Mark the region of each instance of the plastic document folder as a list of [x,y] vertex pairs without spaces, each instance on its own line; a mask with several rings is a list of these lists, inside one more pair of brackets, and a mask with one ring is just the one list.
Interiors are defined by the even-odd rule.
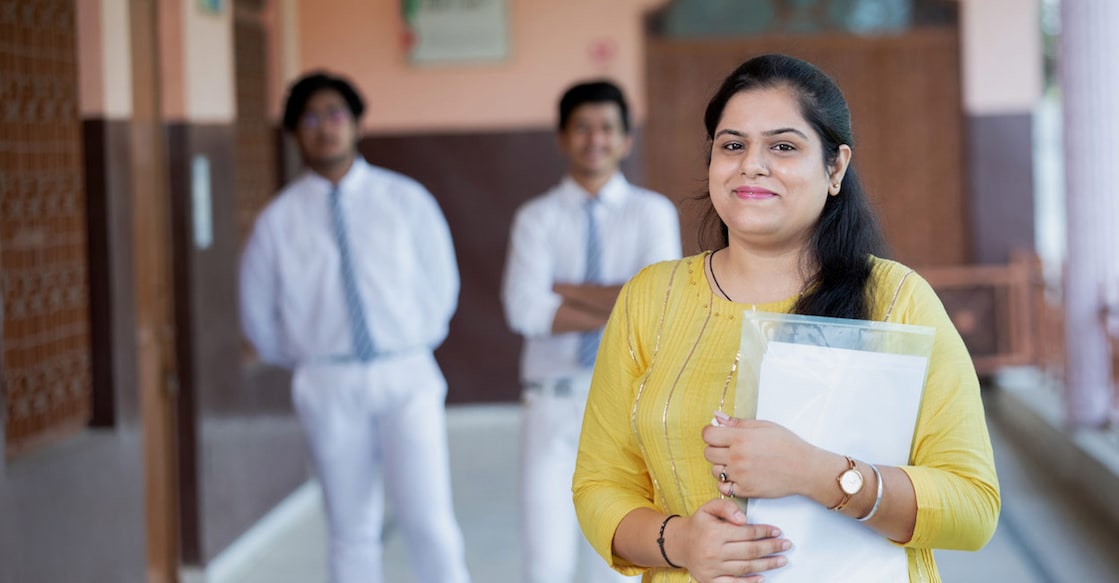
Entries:
[[[907,465],[934,338],[934,328],[877,322],[745,311],[735,414],[740,417],[774,421],[816,446],[869,463],[888,465]],[[908,580],[906,552],[867,526],[800,496],[777,499],[749,499],[745,505],[749,522],[776,525],[793,544],[787,566],[764,574],[771,583],[843,582],[848,581],[894,583]],[[865,475],[865,488],[875,488],[873,475]],[[842,494],[836,486],[836,501]]]

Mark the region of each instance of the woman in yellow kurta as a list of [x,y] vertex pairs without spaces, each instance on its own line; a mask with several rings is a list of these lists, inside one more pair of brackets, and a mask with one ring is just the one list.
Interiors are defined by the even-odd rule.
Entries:
[[[975,372],[965,346],[931,287],[918,275],[901,264],[882,259],[878,228],[850,164],[852,139],[847,104],[832,80],[809,64],[778,54],[748,60],[729,76],[708,106],[705,120],[711,145],[708,191],[718,232],[716,251],[649,267],[626,284],[604,333],[588,401],[573,489],[579,518],[588,540],[613,567],[628,574],[645,573],[645,581],[758,581],[765,572],[783,566],[792,543],[780,536],[780,525],[750,525],[731,498],[803,496],[864,524],[907,549],[910,581],[939,581],[931,549],[979,549],[993,534],[1000,507],[999,490]],[[895,468],[817,448],[776,424],[733,417],[743,309],[877,320],[933,326],[936,336],[909,465]]]

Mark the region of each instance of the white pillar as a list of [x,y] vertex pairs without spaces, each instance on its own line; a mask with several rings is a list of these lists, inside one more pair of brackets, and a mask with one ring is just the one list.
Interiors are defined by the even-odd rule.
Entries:
[[1101,314],[1105,292],[1119,282],[1119,33],[1119,3],[1115,0],[1062,0],[1060,65],[1065,135],[1065,161],[1068,246],[1064,302],[1066,334],[1066,400],[1068,421],[1075,426],[1096,427],[1108,423],[1114,403],[1107,338]]

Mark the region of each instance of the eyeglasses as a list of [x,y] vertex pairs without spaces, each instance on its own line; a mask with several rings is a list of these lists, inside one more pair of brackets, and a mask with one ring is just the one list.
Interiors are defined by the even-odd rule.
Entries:
[[348,109],[341,107],[332,107],[320,112],[307,112],[302,115],[299,122],[301,126],[306,129],[315,129],[327,123],[338,124],[348,120],[351,115]]

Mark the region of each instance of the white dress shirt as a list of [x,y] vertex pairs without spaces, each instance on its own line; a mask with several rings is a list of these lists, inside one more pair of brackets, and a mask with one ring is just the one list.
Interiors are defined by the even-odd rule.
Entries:
[[[449,228],[433,196],[414,179],[371,165],[359,157],[338,185],[357,286],[376,353],[388,355],[422,349],[430,351],[443,342],[457,303],[460,282]],[[309,171],[286,187],[258,218],[242,258],[240,273],[240,311],[243,329],[263,360],[285,367],[350,358],[353,354],[352,330],[340,265],[340,256],[330,208],[331,182]]]
[[[586,236],[588,224],[585,206],[590,196],[569,175],[559,185],[522,205],[514,217],[502,289],[502,299],[506,318],[511,328],[525,338],[521,362],[522,381],[545,381],[586,372],[577,362],[579,332],[552,334],[553,319],[563,299],[552,290],[555,283],[583,284],[586,267]],[[599,192],[600,204],[595,205],[596,223],[601,242],[600,275],[602,285],[622,284],[650,263],[680,258],[681,250],[678,217],[673,203],[663,196],[628,183],[621,173],[616,173]]]

